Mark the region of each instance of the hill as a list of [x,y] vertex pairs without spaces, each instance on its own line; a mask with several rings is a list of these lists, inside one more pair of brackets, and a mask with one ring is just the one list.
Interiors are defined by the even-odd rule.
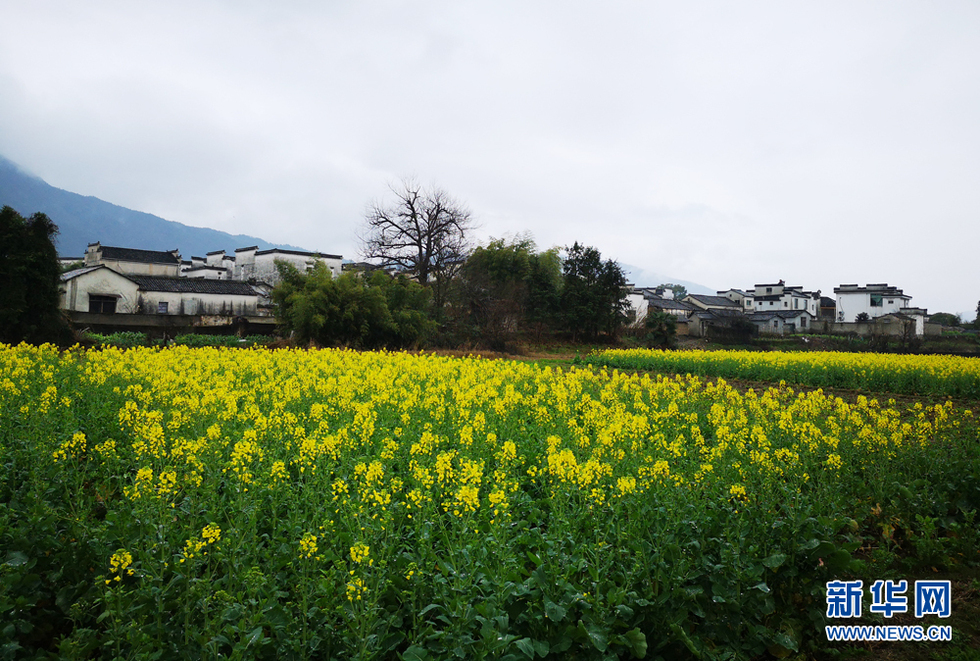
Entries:
[[273,244],[256,237],[245,235],[234,235],[213,229],[193,227],[164,219],[154,215],[125,208],[94,197],[80,195],[51,186],[40,178],[26,172],[10,160],[0,156],[0,206],[10,206],[26,217],[38,211],[47,214],[60,230],[56,243],[59,255],[74,257],[83,255],[88,244],[99,241],[103,244],[154,250],[172,250],[176,247],[186,260],[193,255],[203,256],[208,252],[223,249],[230,252],[237,248],[256,245],[261,249],[277,247],[296,250],[304,249],[284,244]]
[[619,263],[626,274],[628,281],[637,287],[655,287],[663,284],[670,283],[683,285],[690,294],[707,294],[712,295],[716,293],[717,289],[712,289],[698,283],[678,279],[632,265],[624,263]]

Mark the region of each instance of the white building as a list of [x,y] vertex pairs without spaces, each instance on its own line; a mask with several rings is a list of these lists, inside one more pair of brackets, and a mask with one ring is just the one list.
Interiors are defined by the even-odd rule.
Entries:
[[254,316],[261,314],[258,309],[259,295],[248,283],[127,274],[121,274],[103,265],[78,269],[61,275],[61,307],[69,311],[105,314],[199,315]]
[[[805,290],[800,286],[786,286],[784,281],[780,279],[779,283],[767,284],[756,284],[754,288],[744,292],[743,305],[747,312],[807,311],[815,318],[819,315],[820,299],[820,291],[813,292]],[[739,290],[728,290],[733,292]]]
[[[281,261],[291,264],[303,273],[312,269],[317,262],[323,263],[336,278],[342,273],[342,256],[310,252],[287,250],[277,248],[259,251],[256,246],[235,250],[233,271],[235,280],[264,282],[275,285],[279,280],[278,272],[274,263]],[[210,261],[214,253],[208,253]]]
[[909,306],[910,296],[904,294],[902,290],[884,283],[877,283],[861,287],[856,284],[843,284],[835,288],[837,320],[843,322],[855,322],[858,316],[864,313],[871,319],[894,313],[905,311]]
[[179,251],[157,251],[107,246],[103,246],[98,242],[88,245],[84,258],[84,267],[107,266],[118,273],[127,274],[172,277],[180,276],[181,260]]

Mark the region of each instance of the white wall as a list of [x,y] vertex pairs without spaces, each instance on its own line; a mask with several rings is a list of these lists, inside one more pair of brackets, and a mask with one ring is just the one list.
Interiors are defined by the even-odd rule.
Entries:
[[116,296],[116,313],[130,314],[135,312],[138,298],[138,289],[135,283],[108,268],[99,268],[61,283],[62,299],[61,305],[62,309],[83,312],[89,312],[89,295]]
[[836,297],[838,321],[849,322],[854,322],[862,312],[867,313],[871,319],[899,311],[908,306],[908,299],[903,297],[881,293],[882,299],[882,306],[871,306],[871,295],[879,292],[858,291],[860,292],[838,292]]

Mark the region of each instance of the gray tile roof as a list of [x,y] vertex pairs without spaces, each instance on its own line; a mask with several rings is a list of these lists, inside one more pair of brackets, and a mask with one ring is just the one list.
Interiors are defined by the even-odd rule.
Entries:
[[771,320],[772,318],[791,319],[796,318],[802,315],[814,316],[806,310],[775,310],[773,311],[768,311],[754,312],[748,315],[749,320],[757,322]]
[[180,262],[176,255],[170,252],[157,251],[109,246],[101,246],[102,260],[108,260],[125,261],[132,262],[147,263],[170,264],[179,265]]
[[62,273],[60,276],[61,281],[67,281],[84,274],[105,267],[101,265],[93,266],[76,269]]
[[664,310],[692,310],[696,307],[681,301],[658,298],[648,298],[647,299],[649,307]]
[[742,306],[723,296],[717,296],[697,294],[690,294],[689,297],[706,305],[741,309]]
[[126,277],[136,283],[141,290],[149,291],[183,293],[217,294],[234,295],[256,296],[257,292],[247,283],[236,281],[178,278],[172,278],[156,276],[126,275]]

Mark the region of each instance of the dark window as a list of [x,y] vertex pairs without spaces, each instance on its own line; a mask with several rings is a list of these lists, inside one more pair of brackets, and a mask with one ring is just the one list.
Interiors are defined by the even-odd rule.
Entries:
[[894,300],[890,299],[888,301],[889,306],[890,305],[894,304]]
[[870,303],[871,307],[883,307],[883,299],[882,295],[878,294],[870,294]]
[[767,287],[766,289],[766,293],[769,294],[773,293],[772,292],[772,288],[771,287]]
[[89,294],[89,313],[114,314],[116,310],[116,297],[111,296],[95,295]]
[[801,327],[804,327],[804,329],[807,325],[807,321],[806,317],[801,317]]
[[158,314],[167,314],[168,312],[168,302],[158,302],[158,311],[157,309]]

